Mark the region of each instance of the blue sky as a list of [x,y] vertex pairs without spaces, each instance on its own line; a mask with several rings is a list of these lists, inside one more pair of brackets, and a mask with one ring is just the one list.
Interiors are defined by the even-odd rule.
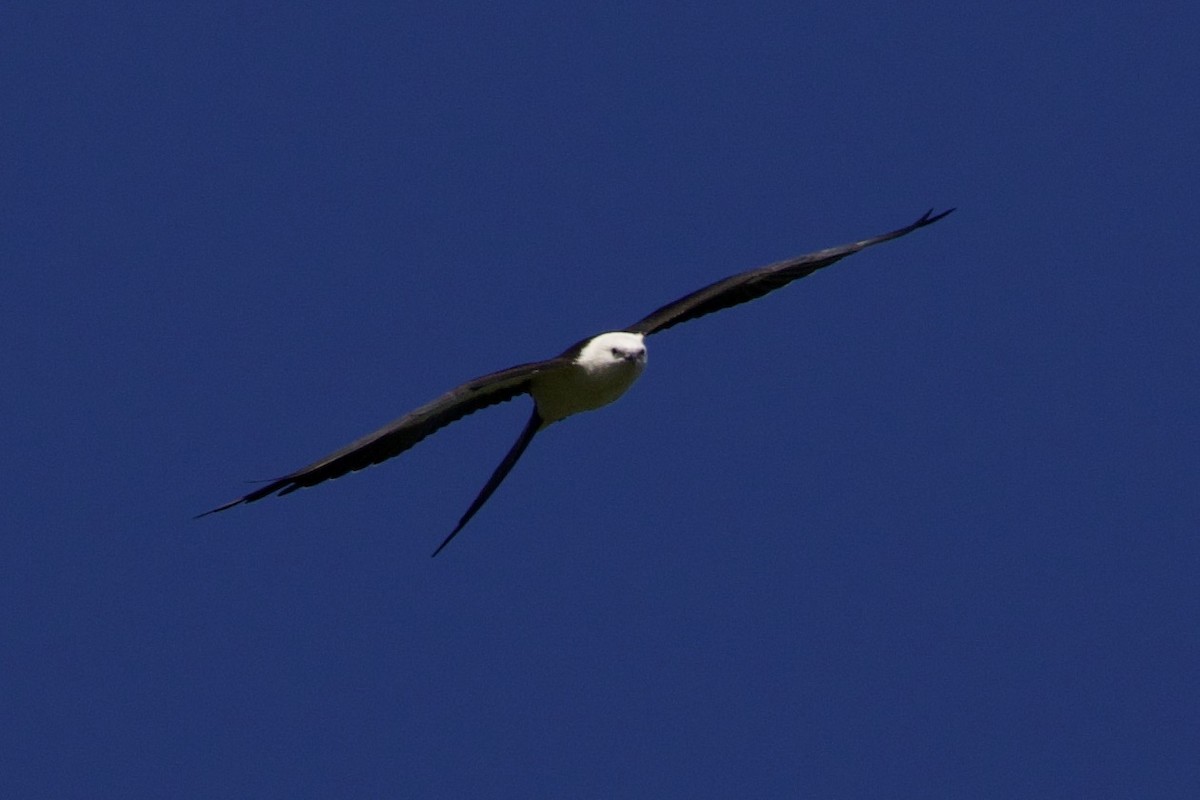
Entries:
[[[0,508],[2,794],[7,797],[1194,797],[1200,788],[1197,489],[1200,466],[1197,13],[1193,5],[934,3],[414,4],[37,3],[2,11],[0,313],[5,501]],[[429,558],[525,422],[525,399],[474,415],[395,460],[330,484],[196,521],[191,516],[335,449],[476,374],[547,356],[732,272],[889,230],[949,205],[960,210],[937,225],[854,257],[760,301],[652,337],[646,374],[619,403],[547,430],[489,504],[439,558]]]

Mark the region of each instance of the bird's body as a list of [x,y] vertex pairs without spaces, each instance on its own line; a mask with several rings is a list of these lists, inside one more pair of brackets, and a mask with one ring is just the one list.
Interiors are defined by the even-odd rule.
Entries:
[[936,215],[929,212],[908,226],[869,239],[805,255],[725,278],[665,305],[625,329],[603,333],[581,341],[554,358],[515,366],[465,383],[378,430],[317,461],[230,502],[199,515],[204,516],[275,494],[282,495],[344,475],[400,454],[439,429],[477,410],[530,393],[535,407],[523,431],[451,533],[434,552],[436,556],[487,501],[539,431],[574,414],[603,407],[624,395],[646,366],[645,337],[688,320],[753,300],[863,249],[899,237],[944,218],[954,208]]
[[643,335],[624,332],[608,332],[585,341],[569,366],[541,373],[532,379],[530,390],[537,411],[545,426],[577,413],[597,409],[614,401],[624,394],[642,372],[646,363],[646,351]]

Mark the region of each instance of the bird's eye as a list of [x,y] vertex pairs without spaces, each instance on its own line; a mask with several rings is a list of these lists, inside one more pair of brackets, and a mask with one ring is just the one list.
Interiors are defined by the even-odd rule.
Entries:
[[611,348],[611,354],[615,357],[621,357],[621,351],[617,348],[613,347],[615,348]]

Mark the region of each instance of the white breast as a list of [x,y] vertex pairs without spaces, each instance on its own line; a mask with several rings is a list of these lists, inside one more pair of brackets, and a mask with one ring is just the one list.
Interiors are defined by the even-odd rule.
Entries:
[[534,378],[531,389],[539,414],[547,425],[579,412],[591,410],[607,405],[621,396],[640,375],[646,365],[646,351],[642,335],[622,332],[600,334],[588,342],[570,367],[542,374]]

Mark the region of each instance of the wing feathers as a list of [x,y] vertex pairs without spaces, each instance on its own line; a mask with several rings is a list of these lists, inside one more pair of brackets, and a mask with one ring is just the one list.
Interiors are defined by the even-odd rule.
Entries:
[[897,238],[938,221],[956,209],[950,209],[934,216],[932,208],[916,221],[900,229],[861,241],[819,251],[728,277],[667,304],[625,329],[629,332],[649,335],[696,318],[759,298],[787,284],[871,246]]
[[559,365],[564,359],[556,358],[545,361],[520,365],[469,381],[383,427],[359,439],[331,454],[228,503],[197,515],[201,517],[245,503],[253,502],[273,494],[285,495],[381,462],[406,451],[437,430],[480,409],[509,400],[529,390],[530,382],[536,374]]

